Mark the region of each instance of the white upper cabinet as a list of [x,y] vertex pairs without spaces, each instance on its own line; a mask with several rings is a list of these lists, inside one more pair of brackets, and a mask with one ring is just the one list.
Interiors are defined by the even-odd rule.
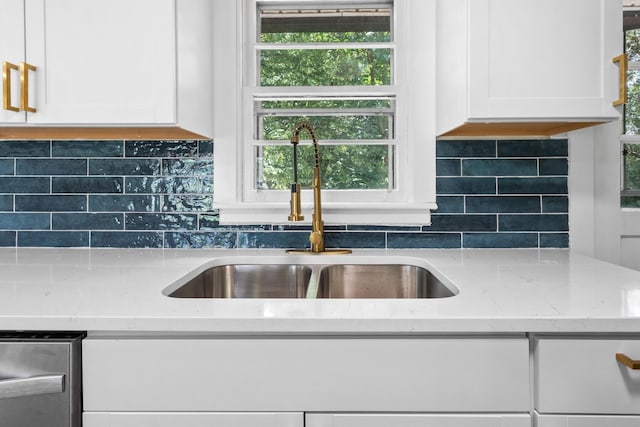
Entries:
[[611,103],[618,98],[619,67],[611,59],[623,52],[621,1],[610,0],[440,0],[438,4],[438,95],[438,134],[442,135],[454,130],[453,135],[464,136],[466,132],[509,132],[508,128],[551,134],[582,127],[590,123],[611,121],[620,117]]
[[0,62],[2,62],[2,95],[3,103],[0,112],[0,122],[23,122],[25,118],[24,112],[19,111],[20,107],[20,87],[18,66],[20,62],[24,60],[24,9],[22,0],[3,0],[2,5],[2,13],[0,13]]
[[37,107],[37,113],[28,115],[27,121],[34,123],[76,124],[95,123],[175,123],[175,50],[175,8],[173,0],[26,0],[26,62],[38,68],[31,79],[36,90],[32,91],[30,104]]
[[[5,21],[11,24],[12,37],[3,36],[0,45],[0,60],[16,64],[24,63],[36,68],[27,70],[25,81],[28,85],[28,108],[21,108],[19,115],[4,109],[0,120],[6,124],[18,122],[41,125],[72,126],[101,125],[182,126],[179,95],[184,82],[186,93],[194,94],[193,86],[197,83],[199,61],[212,55],[206,50],[210,43],[206,35],[207,22],[188,22],[192,18],[197,21],[212,20],[205,1],[196,1],[191,4],[174,0],[3,0],[0,22],[2,34],[6,31]],[[8,78],[16,95],[14,104],[19,105],[18,86],[24,86],[15,70]],[[199,87],[199,97],[207,96],[206,87]],[[198,31],[204,31],[203,37],[199,37]],[[204,129],[192,129],[197,132]]]

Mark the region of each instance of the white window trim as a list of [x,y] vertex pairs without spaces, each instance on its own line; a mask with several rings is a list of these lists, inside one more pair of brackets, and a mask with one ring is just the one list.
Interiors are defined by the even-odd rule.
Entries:
[[[406,57],[400,60],[406,67],[399,66],[396,71],[400,94],[406,97],[405,102],[398,103],[397,110],[398,121],[397,138],[407,141],[404,161],[398,165],[401,171],[398,184],[402,197],[394,200],[372,202],[350,201],[333,201],[323,193],[323,217],[326,224],[381,224],[385,225],[430,224],[429,209],[435,209],[435,149],[436,129],[435,28],[436,0],[396,0],[403,3],[396,11],[401,24],[396,26],[396,37],[401,41],[397,55]],[[220,222],[224,224],[286,224],[289,213],[289,201],[270,202],[257,199],[250,202],[243,192],[245,169],[254,166],[245,162],[246,154],[243,149],[243,106],[246,102],[242,76],[247,74],[243,60],[243,50],[249,46],[243,33],[243,15],[244,1],[228,0],[213,0],[214,66],[214,143],[215,150],[214,207],[220,210]],[[302,205],[307,221],[311,218],[312,195],[303,189]]]

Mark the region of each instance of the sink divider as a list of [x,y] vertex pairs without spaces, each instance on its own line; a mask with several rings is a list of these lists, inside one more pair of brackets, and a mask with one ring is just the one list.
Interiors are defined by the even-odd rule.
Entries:
[[312,271],[309,279],[309,283],[307,288],[306,297],[308,299],[317,299],[318,291],[319,286],[320,272],[322,265],[312,265],[310,267]]

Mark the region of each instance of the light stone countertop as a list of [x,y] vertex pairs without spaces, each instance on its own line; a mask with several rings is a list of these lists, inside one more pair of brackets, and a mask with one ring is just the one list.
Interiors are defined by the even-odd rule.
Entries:
[[[91,334],[186,334],[342,334],[521,333],[525,332],[568,333],[640,333],[640,273],[564,250],[493,249],[489,250],[355,250],[353,254],[338,257],[300,256],[286,255],[283,250],[226,250],[94,249],[0,248],[0,331],[29,330],[69,330],[87,331]],[[183,299],[166,297],[162,291],[187,276],[193,275],[211,265],[228,262],[262,262],[323,263],[344,261],[352,263],[405,262],[426,266],[459,289],[459,294],[451,298],[402,300],[348,299],[339,300],[269,299]]]

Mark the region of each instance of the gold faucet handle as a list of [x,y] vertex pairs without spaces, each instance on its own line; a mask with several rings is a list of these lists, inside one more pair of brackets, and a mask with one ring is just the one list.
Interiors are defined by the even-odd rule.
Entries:
[[320,244],[323,240],[321,232],[315,231],[311,233],[310,232],[309,240],[311,244],[315,245]]

